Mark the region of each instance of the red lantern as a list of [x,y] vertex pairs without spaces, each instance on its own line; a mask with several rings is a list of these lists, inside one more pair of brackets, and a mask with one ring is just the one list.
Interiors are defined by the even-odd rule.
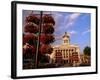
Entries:
[[25,32],[36,33],[38,32],[38,26],[35,24],[31,22],[27,24],[26,23],[24,30],[25,28]]

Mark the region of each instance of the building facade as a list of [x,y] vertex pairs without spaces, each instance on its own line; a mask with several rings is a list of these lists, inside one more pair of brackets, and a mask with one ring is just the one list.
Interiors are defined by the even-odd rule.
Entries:
[[67,64],[71,64],[73,66],[77,66],[81,63],[80,54],[80,50],[78,46],[76,45],[74,45],[70,44],[70,36],[66,31],[63,37],[62,36],[63,43],[61,45],[57,46],[53,46],[53,52],[50,56],[52,60],[51,62],[54,63],[58,63]]

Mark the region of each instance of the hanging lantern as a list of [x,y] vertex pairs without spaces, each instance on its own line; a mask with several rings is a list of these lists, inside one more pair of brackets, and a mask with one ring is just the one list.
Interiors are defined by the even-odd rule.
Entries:
[[26,23],[24,30],[26,31],[24,32],[36,33],[38,32],[38,26],[35,24],[31,22],[27,24]]

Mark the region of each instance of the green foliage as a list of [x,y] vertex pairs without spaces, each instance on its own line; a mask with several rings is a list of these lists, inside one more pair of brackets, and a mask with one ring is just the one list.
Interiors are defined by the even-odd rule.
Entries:
[[86,46],[83,51],[84,53],[84,55],[90,56],[91,54],[91,48],[87,46]]

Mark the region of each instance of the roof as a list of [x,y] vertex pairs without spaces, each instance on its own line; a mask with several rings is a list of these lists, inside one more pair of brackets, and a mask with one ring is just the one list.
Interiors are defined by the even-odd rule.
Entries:
[[75,45],[60,45],[53,48],[57,49],[61,49],[72,48],[79,48],[79,46]]

